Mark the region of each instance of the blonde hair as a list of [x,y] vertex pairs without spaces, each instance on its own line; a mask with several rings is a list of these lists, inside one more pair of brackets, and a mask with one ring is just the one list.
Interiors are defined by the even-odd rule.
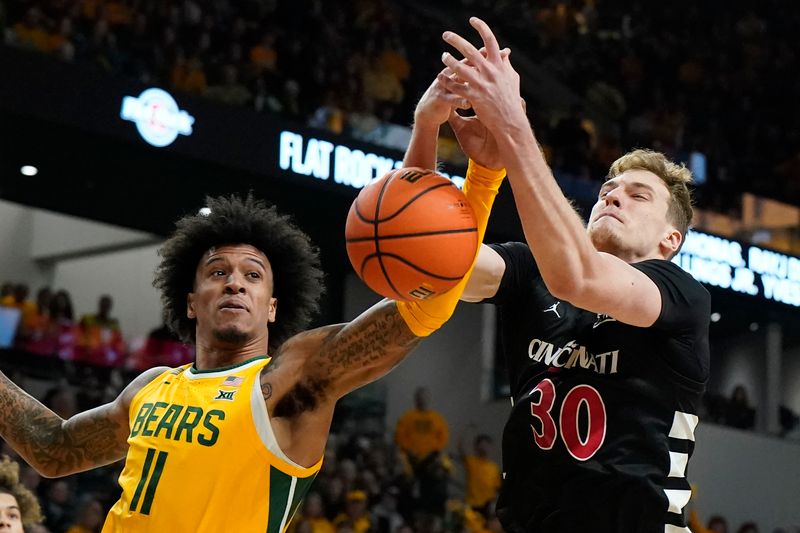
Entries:
[[611,165],[609,172],[609,178],[615,177],[629,170],[643,170],[651,172],[660,178],[668,188],[670,195],[667,214],[668,221],[673,224],[683,237],[682,244],[692,220],[693,214],[693,203],[692,194],[687,185],[693,181],[691,171],[682,164],[677,164],[671,161],[662,153],[646,149],[636,149],[622,156]]
[[19,480],[19,464],[10,460],[7,456],[3,455],[0,461],[0,493],[9,494],[15,498],[19,507],[22,518],[22,523],[26,526],[40,523],[44,520],[37,497],[26,487]]

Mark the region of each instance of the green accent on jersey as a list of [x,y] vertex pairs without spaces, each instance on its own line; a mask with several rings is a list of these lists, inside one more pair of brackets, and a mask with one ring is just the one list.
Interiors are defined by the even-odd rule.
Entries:
[[291,486],[292,477],[271,466],[270,469],[269,512],[267,533],[280,533],[280,526],[284,516],[288,502],[288,497]]
[[130,510],[135,512],[137,509],[138,503],[143,489],[148,477],[153,458],[155,454],[155,449],[150,448],[147,452],[140,479],[131,502]]
[[266,355],[264,356],[257,356],[236,364],[230,365],[223,367],[207,369],[203,370],[199,370],[193,365],[189,369],[190,373],[195,374],[201,374],[219,372],[230,370],[235,368],[240,367],[249,363],[256,360],[269,358]]
[[168,454],[166,451],[160,451],[158,455],[151,479],[148,484],[141,510],[141,513],[145,515],[149,515],[157,488]]

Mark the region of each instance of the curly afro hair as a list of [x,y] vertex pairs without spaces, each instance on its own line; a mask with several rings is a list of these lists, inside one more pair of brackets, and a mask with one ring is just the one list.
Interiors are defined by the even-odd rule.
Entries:
[[156,270],[153,285],[160,290],[166,324],[186,342],[195,343],[196,321],[187,317],[187,295],[193,291],[197,266],[204,254],[213,247],[229,244],[249,244],[265,254],[272,268],[274,285],[273,294],[279,303],[276,321],[269,326],[269,348],[272,352],[287,339],[305,328],[319,309],[319,300],[324,289],[318,249],[311,244],[309,237],[295,226],[288,216],[279,214],[274,206],[269,206],[249,194],[245,199],[236,196],[224,197],[206,197],[206,208],[195,215],[188,215],[176,221],[176,230],[158,251],[162,259]]
[[9,494],[15,498],[19,507],[23,525],[27,526],[40,523],[44,520],[39,503],[34,493],[22,484],[19,480],[19,464],[10,460],[7,456],[3,455],[0,459],[0,493]]

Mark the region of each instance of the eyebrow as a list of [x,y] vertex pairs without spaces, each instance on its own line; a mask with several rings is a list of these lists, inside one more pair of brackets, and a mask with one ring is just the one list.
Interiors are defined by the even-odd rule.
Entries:
[[[642,182],[632,182],[627,184],[627,187],[632,188],[639,188],[647,190],[654,193],[655,191],[653,187],[646,183]],[[600,190],[602,191],[607,188],[614,188],[619,186],[619,182],[615,182],[612,178],[603,183]]]
[[16,505],[9,505],[11,506],[1,507],[0,508],[0,509],[11,510],[15,510],[19,511],[21,509]]
[[[262,269],[266,270],[264,263],[260,259],[253,257],[248,257],[244,260],[254,262],[259,265]],[[204,266],[208,266],[215,262],[221,261],[225,260],[221,257],[218,256],[209,258],[206,262]]]

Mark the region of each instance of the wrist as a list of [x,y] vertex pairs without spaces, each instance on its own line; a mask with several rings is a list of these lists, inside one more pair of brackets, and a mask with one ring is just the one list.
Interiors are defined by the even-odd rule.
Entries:
[[481,183],[492,187],[496,186],[498,187],[506,175],[506,168],[496,169],[487,167],[474,160],[470,159],[468,164],[467,177],[472,183]]
[[438,135],[439,128],[443,122],[437,121],[425,115],[426,114],[415,113],[414,118],[413,130],[419,130],[425,132],[434,132]]

